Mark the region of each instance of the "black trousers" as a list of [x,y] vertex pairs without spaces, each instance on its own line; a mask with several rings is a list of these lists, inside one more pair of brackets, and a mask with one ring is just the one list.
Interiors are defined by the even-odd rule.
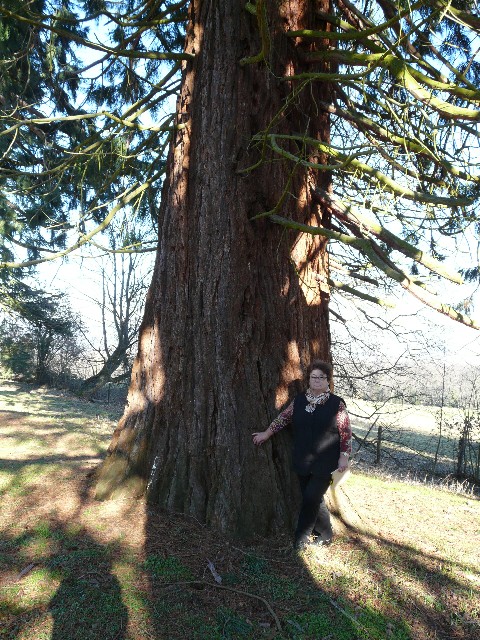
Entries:
[[295,540],[305,540],[313,533],[326,541],[331,539],[333,535],[329,512],[324,500],[324,496],[331,482],[331,477],[323,478],[308,474],[310,475],[298,475],[302,497],[302,502],[295,534]]

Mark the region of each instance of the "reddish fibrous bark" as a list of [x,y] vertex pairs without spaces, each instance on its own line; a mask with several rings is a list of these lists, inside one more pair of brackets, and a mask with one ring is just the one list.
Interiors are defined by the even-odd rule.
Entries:
[[98,476],[97,495],[103,497],[129,484],[155,504],[194,516],[223,532],[238,536],[265,535],[291,527],[295,512],[296,484],[290,467],[289,436],[281,433],[259,450],[252,445],[251,432],[263,430],[291,397],[306,364],[312,357],[331,358],[328,313],[329,292],[326,283],[327,267],[325,240],[285,230],[255,216],[276,206],[290,178],[289,193],[277,212],[308,224],[330,224],[311,195],[313,185],[329,190],[329,175],[297,167],[291,178],[292,166],[266,153],[262,163],[252,171],[243,171],[258,162],[262,147],[251,143],[254,135],[266,129],[278,113],[273,130],[283,133],[300,132],[328,141],[329,116],[315,109],[315,101],[329,101],[329,86],[318,83],[283,106],[293,86],[285,77],[302,70],[301,49],[315,46],[285,37],[285,31],[319,24],[314,8],[328,9],[328,2],[299,1],[266,3],[270,41],[265,62],[241,65],[240,60],[259,53],[261,46],[256,19],[236,0],[192,2],[185,49],[196,57],[185,64],[177,120],[180,125],[172,140],[159,217],[159,246],[126,407]]

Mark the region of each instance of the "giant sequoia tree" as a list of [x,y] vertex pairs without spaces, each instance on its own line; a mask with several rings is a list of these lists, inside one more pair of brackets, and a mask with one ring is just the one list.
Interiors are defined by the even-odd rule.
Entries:
[[[262,451],[251,447],[251,432],[265,427],[286,400],[305,363],[315,356],[330,359],[329,301],[332,290],[366,298],[379,297],[368,290],[385,277],[397,282],[428,304],[459,321],[474,324],[435,295],[428,277],[432,273],[459,282],[443,265],[442,240],[475,229],[478,186],[479,65],[472,52],[480,26],[471,1],[353,2],[346,0],[259,0],[255,3],[207,0],[190,1],[184,51],[178,51],[172,25],[182,24],[184,3],[148,1],[113,3],[101,1],[66,3],[114,22],[116,46],[101,45],[106,69],[135,89],[136,105],[67,115],[53,125],[18,108],[13,114],[18,121],[3,130],[10,145],[4,156],[20,152],[13,134],[27,128],[28,138],[79,120],[85,128],[65,131],[52,145],[63,175],[79,175],[81,165],[61,149],[69,135],[89,168],[91,147],[102,167],[115,166],[119,182],[109,181],[108,197],[122,203],[159,186],[161,135],[168,130],[171,137],[158,217],[159,243],[127,404],[98,478],[97,495],[107,495],[126,483],[158,504],[193,515],[221,529],[240,534],[264,533],[291,523],[292,491],[286,437],[278,437]],[[92,47],[72,13],[60,25],[38,14],[2,10],[9,20]],[[157,127],[153,120],[167,83],[177,69],[148,68],[149,61],[182,60],[181,83],[174,120]],[[91,172],[79,182],[87,195],[82,223],[100,220],[96,172]],[[112,153],[116,134],[127,140],[120,153]],[[18,167],[9,166],[8,180],[18,181]],[[82,76],[79,70],[69,68],[67,78]],[[98,86],[88,99],[99,100],[102,95]],[[139,117],[149,109],[153,117],[148,123]],[[53,93],[50,98],[57,111],[63,108]],[[476,276],[475,265],[467,264],[468,275]],[[10,228],[10,241],[18,240]]]

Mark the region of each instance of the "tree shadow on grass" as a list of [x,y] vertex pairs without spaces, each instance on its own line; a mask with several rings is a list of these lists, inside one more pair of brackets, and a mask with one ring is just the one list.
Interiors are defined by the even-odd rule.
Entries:
[[20,395],[27,391],[27,387],[28,389],[32,388],[22,383],[14,383],[7,381],[1,381],[1,386],[5,388],[0,388],[0,399],[5,398],[5,404],[16,404],[10,397]]
[[362,605],[321,585],[312,571],[309,558],[293,553],[288,535],[269,540],[261,539],[247,545],[222,537],[193,519],[149,507],[146,530],[144,567],[149,579],[149,598],[154,637],[158,639],[178,640],[186,638],[198,640],[256,640],[260,638],[294,640],[352,640],[369,639],[414,640],[404,620],[392,620],[390,616],[368,604]]
[[[291,551],[289,538],[282,535],[269,540],[258,539],[248,546],[227,538],[187,517],[166,512],[149,506],[146,528],[144,569],[148,577],[148,597],[155,638],[173,640],[188,638],[199,640],[256,640],[260,638],[296,640],[478,640],[475,598],[465,574],[478,570],[470,562],[448,558],[448,551],[425,552],[420,544],[395,540],[392,528],[392,536],[369,532],[366,528],[356,527],[339,518],[337,539],[331,547],[320,549],[311,547],[299,557]],[[216,583],[214,571],[221,577],[221,583]]]
[[0,568],[9,570],[10,578],[4,586],[1,606],[3,619],[1,636],[7,640],[45,637],[45,629],[49,628],[48,640],[120,640],[126,637],[128,611],[122,600],[120,585],[112,570],[112,560],[115,549],[98,543],[84,531],[66,526],[62,523],[41,521],[37,526],[17,536],[1,536]]
[[[347,551],[356,561],[357,567],[373,586],[377,595],[377,610],[382,609],[388,618],[389,611],[402,613],[410,631],[410,636],[416,640],[476,640],[478,636],[478,606],[472,592],[472,584],[465,578],[465,574],[478,572],[478,566],[448,557],[448,552],[428,552],[407,542],[402,542],[368,530],[364,525],[357,527],[344,519],[338,508],[338,503],[333,503],[333,511],[346,530]],[[356,601],[361,604],[371,598],[367,589]],[[415,527],[415,521],[405,523],[407,527]]]
[[[0,458],[2,508],[0,515],[0,582],[2,589],[0,600],[0,638],[7,640],[37,640],[47,637],[51,640],[120,640],[126,637],[129,610],[123,600],[117,569],[113,570],[113,562],[121,562],[125,550],[107,528],[102,535],[102,524],[84,516],[86,508],[94,508],[89,490],[91,479],[86,477],[92,463],[100,459],[97,453],[85,453],[84,434],[80,426],[56,429],[56,440],[72,432],[72,439],[65,444],[65,452],[52,453],[50,432],[36,422],[40,412],[31,411],[32,421],[24,426],[21,436],[28,445],[23,458],[20,451],[14,459]],[[1,435],[3,448],[10,453],[12,444],[9,435],[18,436],[8,418],[18,415],[3,411],[0,415],[5,433]],[[5,393],[7,401],[21,391],[9,390]],[[68,406],[58,419],[68,419]],[[46,455],[38,454],[39,447]]]
[[119,640],[125,637],[128,618],[128,611],[122,600],[120,585],[117,579],[111,572],[111,553],[108,547],[99,544],[84,533],[79,537],[71,540],[69,549],[65,553],[52,558],[48,564],[50,569],[61,573],[61,583],[50,602],[49,607],[53,620],[51,640],[108,640]]
[[[120,640],[126,637],[128,610],[122,599],[120,583],[112,569],[112,563],[118,556],[117,546],[96,540],[96,535],[81,526],[83,511],[91,502],[85,464],[98,456],[65,454],[0,460],[2,507],[0,542],[0,581],[2,588],[0,603],[0,636],[6,640],[35,640],[47,637],[51,640]],[[32,435],[36,428],[32,424]]]

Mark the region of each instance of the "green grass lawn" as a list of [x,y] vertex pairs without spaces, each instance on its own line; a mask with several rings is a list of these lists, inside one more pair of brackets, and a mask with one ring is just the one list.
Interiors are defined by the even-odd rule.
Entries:
[[[310,547],[300,557],[291,552],[287,535],[246,546],[223,538],[193,519],[153,509],[140,500],[117,499],[101,503],[91,499],[91,474],[107,448],[117,417],[92,404],[58,392],[0,382],[0,638],[11,640],[136,640],[153,639],[244,640],[258,638],[304,640],[472,640],[480,637],[480,621],[478,551],[480,544],[480,502],[475,498],[355,473],[330,501],[337,535],[334,544],[326,549]],[[211,566],[221,577],[221,583],[215,582]]]

